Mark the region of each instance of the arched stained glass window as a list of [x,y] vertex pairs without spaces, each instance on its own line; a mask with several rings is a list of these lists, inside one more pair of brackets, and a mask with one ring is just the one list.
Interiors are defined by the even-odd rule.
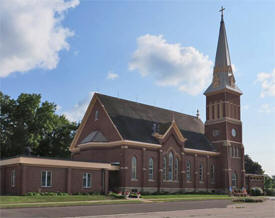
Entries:
[[173,160],[174,162],[173,158],[173,154],[171,151],[168,156],[168,180],[173,180]]
[[153,169],[154,171],[153,166],[153,159],[151,158],[149,158],[148,173],[148,178],[149,180],[153,180]]
[[132,157],[131,166],[131,178],[133,179],[137,179],[137,161],[135,156]]
[[204,177],[203,172],[203,165],[201,162],[199,169],[199,177],[200,181],[203,181],[203,175]]
[[186,177],[187,181],[191,181],[191,162],[188,160],[186,164]]

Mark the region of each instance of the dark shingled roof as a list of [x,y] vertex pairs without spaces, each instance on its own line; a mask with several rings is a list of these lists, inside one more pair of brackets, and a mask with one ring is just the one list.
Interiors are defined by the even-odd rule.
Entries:
[[168,129],[171,123],[173,116],[180,130],[183,135],[187,140],[185,144],[187,148],[197,149],[211,151],[215,151],[214,147],[207,139],[204,134],[204,125],[202,121],[196,117],[173,111],[139,103],[96,93],[106,110],[115,125],[123,138],[127,140],[131,140],[150,143],[159,144],[158,140],[152,136],[153,130],[153,123],[157,124],[160,132],[162,135]]

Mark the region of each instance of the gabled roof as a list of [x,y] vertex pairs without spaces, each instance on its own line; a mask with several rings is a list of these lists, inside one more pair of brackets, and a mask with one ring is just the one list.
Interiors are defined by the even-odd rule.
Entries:
[[123,139],[148,143],[159,144],[159,142],[157,138],[153,136],[153,124],[157,124],[159,128],[160,133],[164,134],[170,126],[172,119],[174,119],[179,129],[184,137],[187,138],[186,147],[195,149],[199,149],[209,151],[215,151],[214,147],[207,139],[204,134],[204,123],[197,117],[169,110],[148,105],[126,100],[97,93],[94,95],[96,95],[104,107]]

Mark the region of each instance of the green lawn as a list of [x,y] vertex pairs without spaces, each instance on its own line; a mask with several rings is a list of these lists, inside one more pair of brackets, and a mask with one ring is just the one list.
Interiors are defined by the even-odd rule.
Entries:
[[102,195],[69,195],[67,196],[0,196],[0,205],[9,204],[23,203],[42,202],[59,202],[78,201],[83,201],[102,200],[110,200],[114,198],[108,196]]
[[[43,207],[66,206],[88,205],[103,204],[111,204],[144,203],[176,201],[191,200],[210,200],[215,199],[228,200],[232,200],[240,202],[252,202],[250,201],[244,201],[245,198],[239,198],[239,200],[235,197],[231,197],[227,195],[203,194],[167,194],[163,195],[144,195],[141,200],[134,199],[130,200],[118,199],[111,196],[99,195],[78,195],[56,196],[0,196],[0,208],[9,208],[32,207]],[[258,197],[254,197],[255,199]]]
[[76,202],[72,201],[62,202],[53,202],[47,203],[43,202],[32,204],[26,203],[8,204],[0,204],[0,209],[3,208],[1,209],[7,208],[5,209],[12,208],[21,208],[45,207],[51,207],[70,206],[84,206],[93,205],[112,204],[121,204],[142,203],[141,201],[137,200],[130,200],[132,201],[124,200],[107,200],[103,201],[80,201]]

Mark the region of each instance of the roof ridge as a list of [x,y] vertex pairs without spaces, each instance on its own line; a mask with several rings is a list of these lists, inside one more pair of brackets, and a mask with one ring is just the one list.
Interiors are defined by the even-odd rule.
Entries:
[[159,107],[147,104],[134,101],[121,98],[108,95],[104,94],[103,94],[96,92],[95,94],[99,96],[101,96],[99,95],[107,97],[120,100],[133,103],[138,104],[139,104],[153,108],[164,110],[171,112],[172,112],[182,115],[190,117],[195,118],[197,119],[198,118],[194,115],[195,116],[187,114],[172,110],[171,110],[164,108]]

